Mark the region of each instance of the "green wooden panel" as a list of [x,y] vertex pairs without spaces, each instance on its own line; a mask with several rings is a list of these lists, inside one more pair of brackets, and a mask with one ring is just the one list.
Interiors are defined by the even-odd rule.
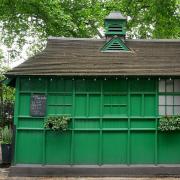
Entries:
[[37,79],[33,78],[35,79],[31,79],[31,91],[36,91],[45,92],[46,88],[46,79],[45,78],[41,78]]
[[30,91],[31,89],[31,81],[27,78],[20,78],[20,91]]
[[131,108],[130,107],[131,110],[131,114],[130,112],[131,116],[141,116],[142,114],[142,96],[140,95],[131,95],[131,100],[130,98],[131,102],[130,106]]
[[70,79],[66,79],[68,80],[64,80],[64,92],[72,92],[73,86],[73,81]]
[[45,143],[46,151],[46,163],[49,164],[69,164],[70,162],[70,152],[71,136],[70,132],[64,132],[62,133],[54,131],[47,131],[46,134],[46,145]]
[[64,94],[60,95],[62,94],[49,94],[48,97],[48,112],[49,116],[51,114],[70,114],[71,116],[72,112],[72,95],[70,94],[71,95]]
[[74,163],[77,164],[98,164],[99,145],[99,132],[89,132],[91,131],[85,132],[85,131],[83,132],[75,132],[74,139]]
[[122,107],[117,106],[113,106],[112,108],[111,106],[111,115],[114,116],[123,116],[127,115],[127,107],[120,106]]
[[87,81],[82,79],[80,80],[76,80],[75,83],[75,91],[78,92],[86,92],[87,88],[87,85],[86,87]]
[[43,134],[41,131],[29,130],[24,130],[22,131],[18,131],[17,137],[16,152],[16,157],[17,163],[36,164],[41,164],[42,162],[42,156],[43,138]]
[[31,78],[20,78],[20,91],[37,91],[44,92],[46,88],[45,89],[46,85],[46,78],[35,78],[29,77]]
[[150,80],[146,79],[145,79],[143,83],[143,91],[146,92],[155,92],[156,90],[156,83],[154,82],[157,82],[153,79],[148,79]]
[[142,91],[143,93],[143,86],[144,80],[142,79],[137,80],[136,78],[132,79],[130,81],[130,91],[133,92],[141,92]]
[[128,128],[128,119],[103,119],[103,128]]
[[179,164],[180,162],[180,142],[179,144],[180,136],[180,132],[178,131],[174,132],[159,132],[158,135],[158,163],[161,164]]
[[156,90],[156,86],[155,81],[154,79],[142,78],[144,79],[140,78],[132,78],[130,81],[130,91],[133,92],[155,92]]
[[96,80],[96,78],[88,80],[86,80],[86,82],[87,88],[86,86],[87,90],[87,91],[92,92],[100,92],[101,90],[101,81],[100,80]]
[[49,94],[48,97],[48,105],[53,105],[64,104],[64,95],[54,94]]
[[114,132],[110,131],[112,132],[103,132],[102,146],[103,152],[102,154],[103,158],[102,163],[105,164],[127,164],[127,132]]
[[111,95],[111,104],[114,105],[127,105],[127,96],[125,95]]
[[128,82],[127,84],[128,81],[124,79],[116,79],[118,80],[114,79],[109,79],[105,81],[103,81],[103,88],[104,92],[127,92],[127,88],[128,90],[127,86]]
[[72,113],[72,106],[64,106],[64,110],[63,114],[66,114],[71,115]]
[[30,114],[30,94],[21,94],[19,100],[19,115],[24,116],[29,116]]
[[85,95],[76,95],[75,98],[75,116],[78,116],[76,117],[81,116],[86,116],[87,114],[87,96]]
[[90,128],[91,129],[95,128],[95,129],[99,128],[100,122],[100,120],[98,119],[75,119],[74,126],[75,130],[76,128],[79,129],[86,129]]
[[94,116],[100,116],[100,109],[101,105],[100,102],[101,98],[100,100],[101,96],[99,95],[90,95],[89,98],[89,116],[93,117]]
[[18,127],[23,128],[43,128],[44,126],[44,119],[42,118],[19,118]]
[[131,128],[148,128],[146,129],[151,128],[156,128],[155,125],[156,122],[155,121],[157,120],[153,119],[131,119]]
[[156,101],[155,95],[145,95],[144,98],[144,115],[147,116],[155,116],[156,114],[155,100]]
[[48,111],[48,115],[53,115],[60,114],[64,114],[64,107],[62,106],[48,106],[48,110],[46,111]]
[[127,116],[128,109],[127,108],[127,95],[105,95],[104,98],[104,112],[103,110],[104,115],[111,116]]
[[154,132],[150,132],[145,131],[141,132],[131,132],[131,150],[130,148],[131,155],[130,153],[131,164],[153,164],[155,160],[155,134]]
[[50,80],[49,78],[48,85],[48,92],[64,92],[64,80],[63,80],[59,78],[51,78]]

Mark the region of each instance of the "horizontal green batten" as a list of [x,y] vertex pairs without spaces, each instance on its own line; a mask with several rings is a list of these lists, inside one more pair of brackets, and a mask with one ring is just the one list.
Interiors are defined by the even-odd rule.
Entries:
[[102,128],[103,131],[128,131],[128,128]]
[[48,106],[72,106],[72,104],[48,104]]
[[104,104],[104,106],[127,106],[127,104]]

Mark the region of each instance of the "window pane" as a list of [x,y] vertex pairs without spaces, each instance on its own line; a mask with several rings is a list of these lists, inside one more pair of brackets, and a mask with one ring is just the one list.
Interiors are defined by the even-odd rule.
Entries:
[[173,115],[173,106],[166,106],[166,115]]
[[159,92],[165,92],[165,80],[160,80],[159,83]]
[[180,79],[175,79],[174,82],[174,92],[180,92]]
[[180,105],[180,96],[174,96],[174,105]]
[[166,92],[173,92],[173,80],[166,80]]
[[173,105],[173,96],[166,96],[166,105]]
[[159,106],[159,115],[165,115],[165,106]]
[[159,105],[165,105],[165,96],[159,96]]
[[180,115],[180,106],[174,106],[174,115]]

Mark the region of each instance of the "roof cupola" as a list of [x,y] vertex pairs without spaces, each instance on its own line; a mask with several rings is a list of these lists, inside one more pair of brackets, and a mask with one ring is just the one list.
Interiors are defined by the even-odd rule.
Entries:
[[105,34],[107,39],[112,38],[113,36],[117,36],[122,38],[120,39],[125,39],[126,32],[126,28],[127,18],[123,16],[120,12],[112,12],[107,16],[105,18]]

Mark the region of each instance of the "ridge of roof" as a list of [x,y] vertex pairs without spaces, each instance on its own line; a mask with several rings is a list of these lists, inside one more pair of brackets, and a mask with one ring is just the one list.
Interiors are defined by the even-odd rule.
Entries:
[[[79,41],[83,41],[87,40],[90,41],[88,40],[93,41],[106,41],[105,37],[104,39],[87,38],[82,38],[66,37],[54,37],[50,36],[52,37],[48,37],[48,40],[65,40],[74,41],[78,40]],[[180,42],[180,39],[127,39],[124,41],[131,42]]]

